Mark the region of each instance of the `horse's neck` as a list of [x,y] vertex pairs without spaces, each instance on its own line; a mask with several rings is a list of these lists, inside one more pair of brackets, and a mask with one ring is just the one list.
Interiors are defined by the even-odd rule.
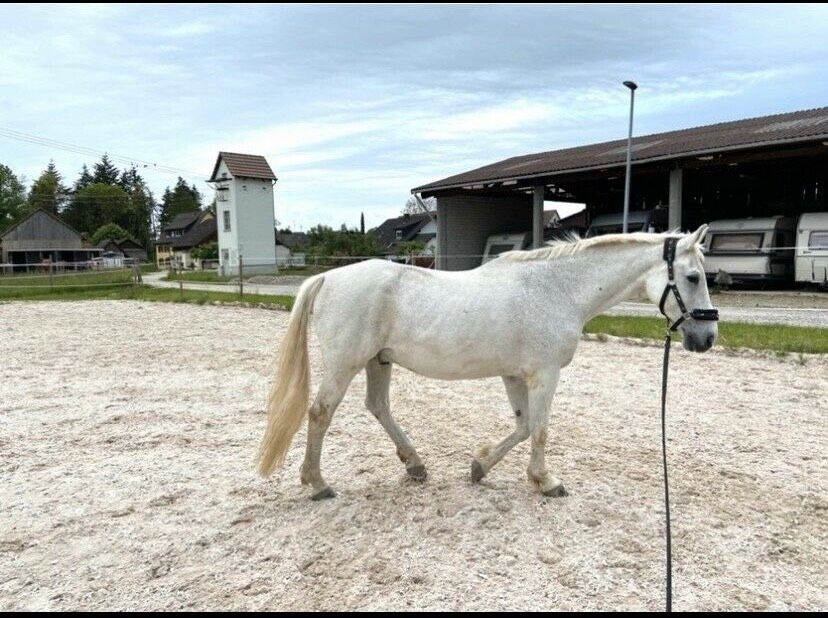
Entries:
[[558,281],[565,279],[571,287],[571,300],[584,322],[604,312],[619,303],[632,297],[637,290],[643,288],[646,276],[650,270],[661,262],[662,246],[648,243],[620,244],[616,247],[602,247],[588,248],[567,258],[551,260],[549,265]]

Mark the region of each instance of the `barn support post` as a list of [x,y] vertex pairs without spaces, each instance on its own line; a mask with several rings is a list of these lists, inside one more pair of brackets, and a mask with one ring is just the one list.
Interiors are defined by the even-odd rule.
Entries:
[[437,226],[436,249],[437,253],[436,260],[436,268],[439,270],[447,270],[448,265],[447,263],[448,241],[447,235],[448,225],[448,208],[445,201],[437,198]]
[[672,230],[676,229],[681,231],[682,225],[682,206],[683,184],[683,168],[676,167],[670,171],[669,178],[668,229]]
[[543,219],[544,207],[545,185],[534,186],[533,197],[533,248],[540,248],[543,244]]

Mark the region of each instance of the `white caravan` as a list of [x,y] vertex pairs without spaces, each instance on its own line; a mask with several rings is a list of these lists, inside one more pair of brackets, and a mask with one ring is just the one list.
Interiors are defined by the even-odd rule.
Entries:
[[719,220],[710,223],[704,246],[705,252],[705,269],[707,277],[712,280],[720,270],[727,272],[734,280],[748,281],[753,280],[780,281],[791,281],[793,277],[793,263],[795,235],[795,220],[790,217],[777,216],[773,217]]
[[797,226],[797,233],[795,267],[795,281],[803,283],[814,283],[828,286],[828,212],[802,213]]

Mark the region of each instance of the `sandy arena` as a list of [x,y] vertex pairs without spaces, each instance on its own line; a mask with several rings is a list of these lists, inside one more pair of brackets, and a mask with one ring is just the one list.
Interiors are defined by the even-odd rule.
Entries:
[[[364,408],[365,376],[358,376],[334,419],[323,456],[323,472],[339,498],[313,504],[298,480],[305,431],[298,435],[284,469],[268,481],[254,475],[253,458],[264,425],[263,404],[271,377],[269,369],[288,315],[257,309],[114,302],[0,304],[3,351],[0,385],[0,610],[132,610],[216,609],[227,610],[561,610],[662,609],[663,600],[663,515],[658,421],[661,349],[618,342],[583,341],[573,364],[565,370],[553,408],[548,457],[551,471],[565,482],[571,496],[552,500],[531,493],[525,477],[529,445],[520,445],[477,487],[468,482],[472,454],[480,445],[501,439],[512,430],[511,412],[500,380],[439,383],[396,368],[392,385],[393,411],[416,445],[431,474],[425,485],[409,482],[383,429]],[[676,610],[828,610],[828,409],[828,358],[784,359],[718,351],[696,356],[675,349],[669,409]]]

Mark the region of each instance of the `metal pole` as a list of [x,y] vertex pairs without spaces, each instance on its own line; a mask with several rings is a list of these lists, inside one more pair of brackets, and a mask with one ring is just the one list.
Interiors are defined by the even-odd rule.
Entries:
[[634,99],[634,95],[637,85],[633,82],[627,81],[623,84],[629,88],[631,93],[628,137],[626,163],[623,218],[622,233],[626,234],[628,230],[629,204],[631,179],[631,146],[633,127]]

